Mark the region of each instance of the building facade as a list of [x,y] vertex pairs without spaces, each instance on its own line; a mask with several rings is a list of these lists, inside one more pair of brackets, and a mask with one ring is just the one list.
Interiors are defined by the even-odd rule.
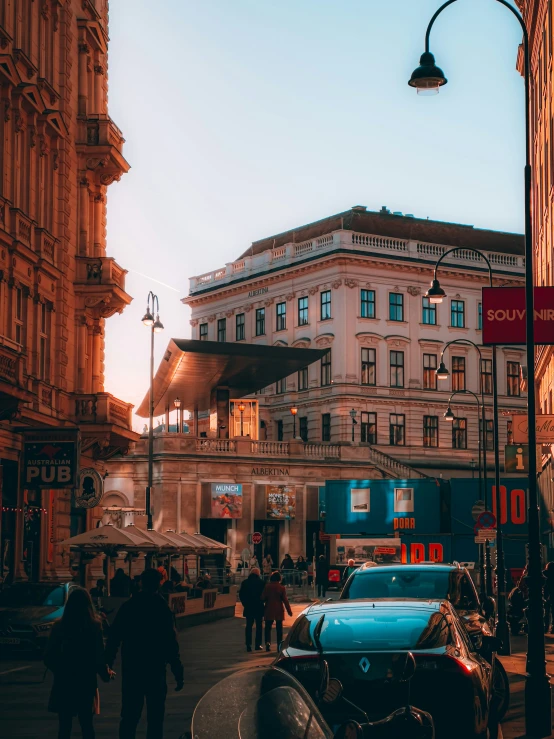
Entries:
[[[269,550],[274,562],[287,553],[317,555],[328,545],[321,490],[332,480],[356,487],[356,481],[478,477],[478,404],[466,390],[479,394],[482,382],[488,414],[486,430],[490,476],[493,468],[491,353],[481,347],[483,363],[470,341],[481,344],[481,288],[489,281],[484,261],[470,249],[484,250],[492,265],[495,284],[523,284],[523,237],[392,214],[386,209],[374,214],[359,205],[346,212],[255,243],[235,261],[222,268],[191,279],[189,296],[183,300],[192,308],[192,352],[205,342],[206,356],[213,357],[220,345],[222,356],[241,345],[318,349],[325,352],[322,358],[264,388],[254,394],[226,391],[220,395],[227,406],[222,414],[217,392],[209,404],[186,408],[194,413],[185,426],[170,423],[176,380],[170,366],[180,367],[176,344],[170,344],[157,372],[167,403],[155,396],[156,407],[165,408],[165,421],[155,430],[154,455],[154,528],[197,531],[227,543],[234,563],[250,545],[249,534],[262,533],[258,556]],[[126,456],[109,461],[111,494],[120,507],[143,507],[147,474],[147,441],[144,436]],[[526,406],[519,382],[523,348],[506,346],[498,349],[501,458],[509,435],[510,414]],[[449,297],[440,305],[430,304],[425,297],[437,259],[455,246],[440,268],[440,280]],[[445,342],[459,340],[443,354],[451,376],[442,386],[435,376]],[[443,419],[452,391],[461,391],[452,399],[455,423]],[[146,399],[137,412],[148,416]]]
[[2,107],[0,121],[0,465],[2,578],[67,579],[71,562],[62,553],[57,543],[94,524],[94,516],[85,499],[68,487],[55,487],[47,474],[40,486],[32,487],[21,466],[24,441],[39,440],[55,455],[67,433],[72,437],[81,470],[92,470],[88,479],[90,499],[101,492],[103,460],[123,449],[137,436],[131,431],[131,406],[104,392],[104,336],[106,319],[125,308],[131,299],[125,290],[125,270],[106,254],[106,225],[107,187],[130,169],[122,153],[124,137],[108,115],[108,0],[45,0],[39,3],[6,0],[0,4],[0,70]]

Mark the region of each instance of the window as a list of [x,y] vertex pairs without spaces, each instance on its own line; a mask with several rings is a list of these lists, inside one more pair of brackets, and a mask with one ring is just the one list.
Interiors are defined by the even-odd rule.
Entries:
[[404,387],[404,351],[390,351],[390,387]]
[[217,330],[218,342],[226,342],[226,318],[221,318],[223,319],[218,319]]
[[477,328],[478,330],[482,330],[482,303],[478,303],[478,313]]
[[375,386],[376,384],[376,350],[369,348],[361,348],[361,384]]
[[405,415],[401,414],[390,414],[389,431],[390,429],[390,445],[399,446],[405,446]]
[[425,415],[423,419],[423,447],[438,447],[438,416],[429,416]]
[[361,318],[375,318],[375,291],[371,290],[361,290]]
[[276,431],[277,441],[283,441],[283,421],[281,420],[277,420],[276,423]]
[[300,437],[306,444],[308,441],[308,417],[304,416],[299,417],[299,431]]
[[452,357],[452,390],[465,390],[465,357]]
[[39,303],[39,344],[38,367],[38,375],[42,380],[49,381],[49,352],[50,324],[50,314],[45,303]]
[[451,327],[465,328],[465,305],[464,301],[460,300],[451,300]]
[[467,418],[455,418],[452,427],[452,449],[467,449]]
[[260,336],[265,334],[265,308],[257,308],[256,311],[256,336]]
[[245,340],[245,313],[240,313],[236,315],[236,341]]
[[322,441],[326,442],[330,442],[331,438],[331,418],[330,414],[322,414]]
[[321,321],[331,319],[331,291],[328,290],[321,292],[320,297]]
[[22,288],[16,286],[15,290],[14,330],[14,340],[19,344],[24,344],[24,297]]
[[436,325],[436,304],[431,303],[429,298],[423,296],[422,303],[422,320],[423,324],[430,325]]
[[394,488],[394,513],[414,513],[414,488]]
[[308,384],[309,380],[308,375],[308,366],[298,371],[298,390],[300,391],[308,389]]
[[286,330],[286,302],[281,302],[276,305],[276,331]]
[[[517,362],[507,362],[507,395],[515,397],[520,396],[520,364]],[[552,412],[552,400],[550,406],[550,412]]]
[[493,388],[492,364],[492,360],[488,359],[481,359],[481,391],[486,394],[492,394]]
[[365,442],[371,444],[377,444],[377,413],[361,412],[361,442]]
[[331,349],[321,358],[321,385],[326,386],[331,384]]
[[423,354],[423,389],[437,390],[437,379],[436,375],[437,363],[437,354]]
[[513,444],[513,421],[508,419],[507,424],[507,444]]
[[308,297],[307,296],[298,299],[298,326],[308,325],[309,321],[308,310]]
[[208,324],[206,323],[202,323],[204,324],[200,324],[200,341],[206,341],[208,338]]
[[[494,451],[494,429],[492,420],[486,420],[485,433],[485,449],[488,451]],[[480,433],[482,433],[482,419],[480,419],[479,422]]]
[[286,377],[281,379],[276,382],[276,393],[279,394],[285,393],[287,388]]
[[389,319],[392,321],[404,321],[404,315],[403,294],[399,293],[389,293]]

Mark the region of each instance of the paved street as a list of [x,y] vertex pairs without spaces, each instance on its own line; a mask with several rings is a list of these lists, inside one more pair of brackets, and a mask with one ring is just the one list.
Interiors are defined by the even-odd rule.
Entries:
[[[269,664],[275,653],[268,657],[264,653],[248,655],[243,649],[243,619],[237,617],[192,628],[180,632],[181,653],[187,677],[184,690],[178,694],[173,691],[174,684],[170,676],[167,704],[166,739],[177,739],[188,728],[195,704],[209,688],[235,670],[254,664]],[[0,660],[0,736],[16,739],[20,737],[50,739],[56,737],[57,727],[56,718],[46,710],[51,681],[50,674],[43,680],[44,670],[41,661],[15,660]],[[503,660],[510,677],[512,696],[510,713],[503,727],[504,739],[519,739],[525,736],[523,700],[525,661],[525,637],[519,637],[513,643],[514,655]],[[98,739],[112,739],[116,736],[119,710],[119,685],[117,678],[114,684],[100,684],[101,698],[101,715],[95,719]],[[554,674],[554,637],[547,637],[549,669]],[[302,604],[293,604],[293,612],[295,616],[304,608]],[[137,737],[145,737],[144,721],[139,728]],[[237,608],[238,617],[242,610]],[[81,736],[77,730],[74,736]]]

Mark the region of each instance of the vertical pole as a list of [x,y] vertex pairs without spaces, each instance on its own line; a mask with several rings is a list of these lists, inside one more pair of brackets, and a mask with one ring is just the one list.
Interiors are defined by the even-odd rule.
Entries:
[[[482,429],[482,447],[483,469],[483,490],[485,509],[488,509],[487,503],[488,497],[487,459],[487,444],[486,421],[486,413],[483,388],[481,374],[481,365],[479,371],[479,380],[481,384],[481,403],[482,419],[481,423]],[[490,575],[490,567],[487,567],[487,558],[488,547],[486,543],[482,544],[481,564],[481,595],[490,595],[489,583]]]
[[152,531],[153,525],[151,503],[151,493],[153,482],[153,431],[154,399],[153,387],[154,379],[154,329],[152,325],[151,330],[150,365],[150,379],[149,402],[149,425],[148,448],[148,484],[146,490],[147,529]]

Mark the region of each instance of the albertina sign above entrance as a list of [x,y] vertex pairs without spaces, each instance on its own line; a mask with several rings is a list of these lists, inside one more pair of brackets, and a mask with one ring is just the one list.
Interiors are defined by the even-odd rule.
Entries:
[[[526,334],[525,319],[526,315],[525,302],[525,287],[515,287],[493,288],[487,287],[482,290],[483,345],[504,344],[526,344]],[[554,344],[554,287],[534,287],[534,316],[535,344]]]

